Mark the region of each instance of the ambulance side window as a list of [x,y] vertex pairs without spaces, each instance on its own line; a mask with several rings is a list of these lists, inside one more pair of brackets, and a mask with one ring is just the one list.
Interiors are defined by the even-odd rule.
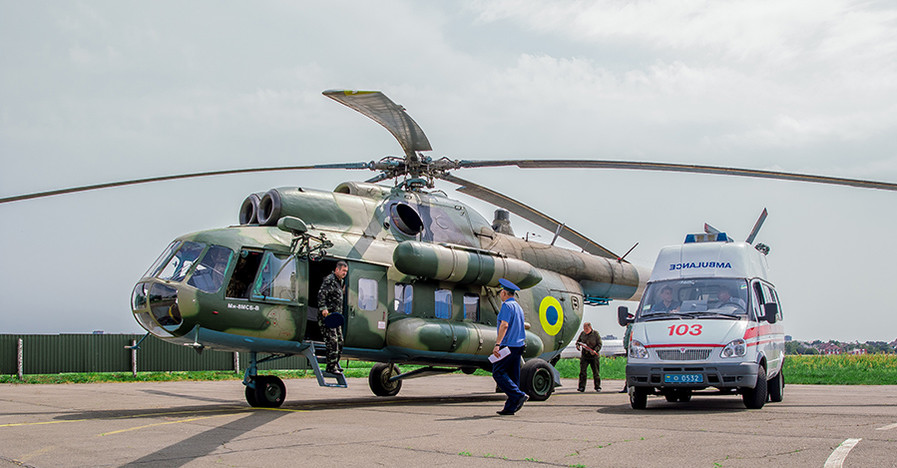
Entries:
[[782,320],[783,318],[782,306],[777,295],[776,290],[769,286],[765,285],[764,284],[764,288],[767,292],[769,299],[770,297],[770,302],[773,302],[777,304],[778,311],[776,317],[777,321]]
[[766,301],[763,291],[763,286],[758,280],[752,283],[752,287],[754,294],[753,308],[755,319],[759,321],[762,316],[763,318],[763,305]]

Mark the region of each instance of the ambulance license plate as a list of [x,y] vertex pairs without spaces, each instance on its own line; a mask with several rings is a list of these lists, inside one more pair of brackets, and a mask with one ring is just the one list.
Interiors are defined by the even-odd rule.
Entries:
[[703,374],[664,374],[664,383],[703,383]]

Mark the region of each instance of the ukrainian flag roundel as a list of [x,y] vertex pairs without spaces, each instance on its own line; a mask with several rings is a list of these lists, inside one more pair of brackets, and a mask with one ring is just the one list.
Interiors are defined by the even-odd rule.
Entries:
[[563,310],[559,302],[555,297],[547,296],[540,302],[539,313],[540,321],[543,329],[547,334],[552,336],[557,335],[561,329],[563,324]]

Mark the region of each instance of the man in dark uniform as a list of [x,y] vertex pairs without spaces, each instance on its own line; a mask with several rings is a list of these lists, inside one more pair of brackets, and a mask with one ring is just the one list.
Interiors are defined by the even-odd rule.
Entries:
[[[515,299],[515,292],[521,288],[503,278],[499,280],[502,289],[499,294],[503,302],[497,317],[497,339],[493,352],[493,356],[501,359],[493,363],[492,375],[496,383],[507,396],[504,408],[496,413],[502,415],[513,415],[522,408],[528,397],[519,387],[520,381],[520,363],[524,349],[525,342],[524,311]],[[510,353],[500,358],[502,348],[507,348]]]
[[578,392],[584,392],[586,384],[588,367],[591,367],[593,375],[595,391],[601,391],[601,386],[600,373],[599,352],[602,346],[602,341],[600,335],[591,326],[590,322],[583,323],[583,329],[576,343],[577,350],[581,350],[580,369],[578,388]]
[[319,310],[318,321],[325,343],[327,352],[325,373],[341,374],[342,370],[338,364],[343,346],[342,326],[329,327],[325,325],[325,318],[332,314],[338,314],[342,312],[344,286],[343,282],[348,270],[348,265],[343,261],[338,261],[333,272],[325,278],[318,292],[318,306]]

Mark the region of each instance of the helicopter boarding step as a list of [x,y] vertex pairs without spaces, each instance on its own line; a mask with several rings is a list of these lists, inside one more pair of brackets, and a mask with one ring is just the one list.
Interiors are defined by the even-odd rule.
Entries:
[[[322,371],[320,368],[316,354],[316,350],[321,349],[318,347],[323,347],[323,343],[312,342],[310,346],[306,347],[302,352],[302,355],[306,357],[309,365],[313,371],[320,386],[325,387],[347,388],[347,383],[344,374],[335,374]],[[329,383],[325,381],[325,378],[332,378],[336,380],[336,383]]]

